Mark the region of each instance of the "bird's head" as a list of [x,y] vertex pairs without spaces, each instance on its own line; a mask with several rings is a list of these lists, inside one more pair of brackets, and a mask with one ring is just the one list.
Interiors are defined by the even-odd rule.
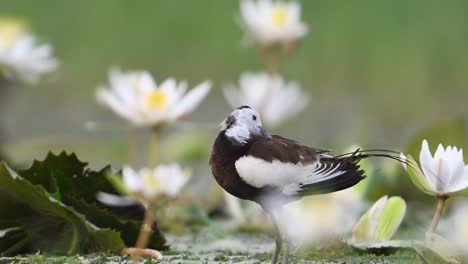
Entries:
[[229,117],[224,120],[220,125],[222,131],[225,131],[225,135],[231,140],[236,142],[240,144],[244,144],[248,142],[252,135],[261,135],[267,137],[271,137],[266,131],[263,127],[260,117],[257,111],[248,106],[241,106],[232,112]]

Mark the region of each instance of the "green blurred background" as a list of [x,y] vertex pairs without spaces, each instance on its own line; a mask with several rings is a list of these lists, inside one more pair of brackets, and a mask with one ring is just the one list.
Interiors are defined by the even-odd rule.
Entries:
[[[97,104],[94,95],[96,87],[107,82],[107,73],[110,66],[119,66],[123,69],[148,69],[159,81],[169,76],[188,80],[192,86],[205,79],[214,80],[214,90],[189,120],[200,123],[210,133],[202,133],[208,145],[217,131],[216,125],[231,111],[222,97],[222,84],[236,81],[243,71],[258,71],[262,69],[254,48],[243,48],[240,41],[243,35],[238,24],[238,1],[199,0],[131,1],[115,0],[85,1],[57,0],[30,1],[2,0],[0,4],[0,15],[18,16],[27,20],[33,33],[42,41],[53,45],[56,55],[61,61],[60,71],[40,87],[15,87],[0,115],[7,135],[7,153],[16,160],[24,161],[45,156],[48,149],[65,149],[77,152],[82,159],[92,160],[98,164],[123,161],[125,144],[126,123],[105,108]],[[359,144],[365,147],[403,149],[420,130],[436,123],[457,119],[466,120],[468,96],[468,1],[407,0],[379,1],[367,0],[345,1],[316,0],[302,2],[304,20],[310,25],[310,33],[301,41],[296,55],[282,62],[281,71],[286,79],[299,81],[312,99],[306,111],[276,131],[310,145],[341,150],[352,144]],[[89,119],[103,125],[103,130],[87,131],[83,126]]]

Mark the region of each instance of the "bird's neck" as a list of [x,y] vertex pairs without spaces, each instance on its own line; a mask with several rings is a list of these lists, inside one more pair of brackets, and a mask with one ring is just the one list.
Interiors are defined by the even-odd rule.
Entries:
[[236,125],[230,127],[224,131],[225,135],[233,144],[244,145],[248,143],[251,137],[250,131],[249,131],[248,127],[241,125]]

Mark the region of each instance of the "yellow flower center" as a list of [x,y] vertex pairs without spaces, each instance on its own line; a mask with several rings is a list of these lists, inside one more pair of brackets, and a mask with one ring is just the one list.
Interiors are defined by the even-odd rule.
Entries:
[[3,18],[5,19],[0,19],[0,48],[5,49],[3,48],[8,48],[25,32],[26,28],[26,26],[23,20],[14,18]]
[[168,97],[166,92],[159,89],[149,92],[148,91],[145,95],[146,105],[149,110],[160,110],[164,109],[167,105],[168,101]]
[[150,189],[154,190],[160,187],[161,185],[161,179],[158,177],[154,177],[152,173],[151,172],[147,172],[143,177],[144,184]]
[[286,9],[287,8],[281,7],[283,6],[279,6],[274,8],[272,14],[273,24],[278,27],[281,27],[285,25],[288,17],[288,13]]

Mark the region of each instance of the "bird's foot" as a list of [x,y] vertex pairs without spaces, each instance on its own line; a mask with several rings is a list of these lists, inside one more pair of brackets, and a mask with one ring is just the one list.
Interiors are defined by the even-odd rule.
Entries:
[[163,258],[163,256],[159,251],[151,249],[145,248],[146,249],[131,247],[130,248],[126,248],[122,250],[122,254],[132,256],[132,258],[136,259],[140,257],[147,257],[152,258],[159,259],[159,260]]

